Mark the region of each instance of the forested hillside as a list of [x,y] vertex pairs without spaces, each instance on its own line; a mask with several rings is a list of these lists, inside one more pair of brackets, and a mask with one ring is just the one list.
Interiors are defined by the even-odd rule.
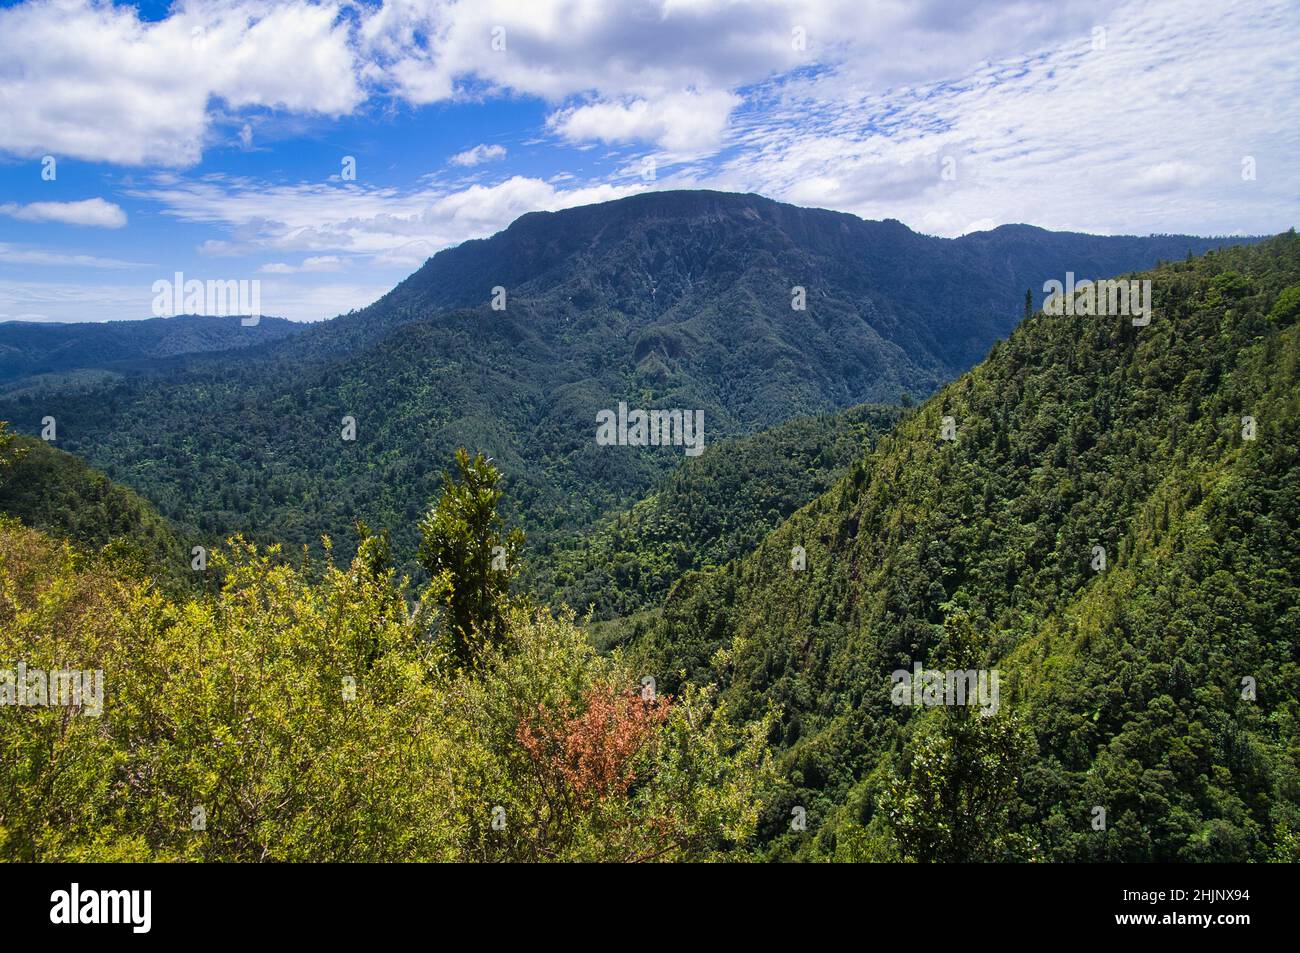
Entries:
[[686,460],[642,500],[629,509],[571,535],[530,561],[530,589],[546,602],[566,604],[597,619],[621,617],[659,604],[671,584],[688,571],[722,565],[749,552],[786,517],[830,488],[849,465],[900,419],[903,409],[882,405],[861,405],[839,413],[799,418],[753,435],[710,445],[701,457]]
[[[762,829],[772,854],[866,859],[1297,860],[1300,798],[1300,465],[1300,242],[1292,232],[1251,248],[1220,251],[1150,272],[1156,315],[1146,328],[1119,317],[1034,315],[977,368],[943,389],[859,461],[835,488],[785,522],[749,556],[718,571],[690,574],[672,590],[656,629],[641,641],[642,663],[666,687],[718,680],[733,711],[746,719],[780,711],[772,738],[786,787],[765,812]],[[1002,674],[1001,708],[991,719],[949,706],[915,709],[891,703],[891,672],[918,662],[935,669],[997,668]],[[807,810],[807,833],[789,829],[796,806]],[[807,570],[790,569],[794,546],[807,549]]]
[[44,442],[0,429],[0,453],[8,461],[0,470],[0,513],[87,550],[110,556],[119,568],[129,565],[142,574],[149,575],[173,585],[192,582],[189,548],[173,527],[136,493],[115,483],[74,456],[55,449]]
[[[618,406],[702,410],[705,444],[866,401],[925,395],[978,360],[1023,317],[1025,291],[1066,274],[1106,276],[1232,241],[1173,236],[1101,237],[1012,226],[950,240],[918,235],[897,221],[871,222],[841,213],[787,206],[755,195],[702,192],[658,192],[566,211],[525,215],[500,234],[441,252],[373,306],[223,359],[210,357],[167,379],[112,380],[79,389],[26,391],[0,399],[0,415],[22,432],[37,433],[47,415],[58,420],[60,445],[152,500],[164,515],[210,542],[237,530],[261,542],[317,546],[323,532],[343,540],[354,516],[392,529],[400,564],[413,568],[418,514],[438,488],[437,472],[458,445],[481,449],[494,457],[509,481],[511,511],[537,545],[632,505],[684,459],[680,446],[627,452],[595,445],[595,414]],[[355,440],[345,439],[346,417],[355,421]]]

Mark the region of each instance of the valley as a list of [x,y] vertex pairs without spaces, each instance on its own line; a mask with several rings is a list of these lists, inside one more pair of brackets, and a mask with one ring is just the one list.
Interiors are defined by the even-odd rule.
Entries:
[[[443,252],[370,308],[244,346],[174,355],[147,343],[80,365],[33,338],[0,409],[19,435],[4,434],[0,540],[4,649],[47,671],[72,652],[107,680],[102,714],[67,733],[43,713],[0,723],[19,767],[3,777],[5,856],[141,859],[638,859],[646,857],[844,861],[1294,861],[1300,840],[1296,615],[1300,580],[1300,243],[1292,233],[1246,242],[1187,238],[1107,239],[1010,226],[953,240],[737,194],[662,193],[520,220],[498,236]],[[1141,314],[1088,307],[1077,283],[1065,306],[1034,291],[1067,274],[1124,277],[1150,294]],[[197,835],[164,820],[177,803],[201,803],[214,826]],[[117,368],[67,387],[39,376]],[[52,783],[50,745],[79,770]],[[53,445],[30,436],[47,416],[59,422]],[[511,288],[504,311],[491,308],[490,287]]]

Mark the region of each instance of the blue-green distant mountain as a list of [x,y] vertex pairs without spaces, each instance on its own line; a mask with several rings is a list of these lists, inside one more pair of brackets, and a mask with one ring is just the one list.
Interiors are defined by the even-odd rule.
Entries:
[[[262,317],[256,325],[243,326],[238,317],[183,315],[174,317],[111,322],[55,323],[13,321],[0,323],[0,385],[40,375],[48,375],[47,386],[58,376],[78,371],[112,372],[109,376],[150,371],[175,370],[183,357],[241,349],[288,337],[303,329],[303,325],[279,318]],[[82,375],[96,380],[105,375]]]
[[[1039,302],[1045,280],[1114,275],[1228,243],[1184,236],[1100,237],[1011,225],[953,240],[923,236],[895,221],[867,222],[847,214],[790,206],[756,196],[711,192],[660,192],[560,212],[527,214],[498,235],[441,252],[375,304],[276,341],[194,361],[165,377],[111,379],[79,390],[26,390],[0,399],[0,418],[33,433],[46,415],[58,419],[59,444],[146,496],[168,517],[208,535],[242,530],[259,539],[314,544],[325,531],[341,537],[355,516],[395,530],[398,553],[410,553],[416,518],[438,489],[440,472],[458,444],[488,451],[507,475],[516,518],[536,541],[629,505],[683,459],[682,448],[597,447],[594,415],[623,401],[633,407],[702,409],[707,442],[751,433],[798,416],[929,392],[977,362],[1023,318],[1027,288]],[[356,441],[341,439],[344,417],[356,420]],[[494,288],[504,289],[504,311],[491,308]],[[791,307],[801,287],[806,310]]]

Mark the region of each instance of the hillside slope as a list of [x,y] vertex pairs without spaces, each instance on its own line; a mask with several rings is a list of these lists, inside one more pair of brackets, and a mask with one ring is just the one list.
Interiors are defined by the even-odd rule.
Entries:
[[104,552],[118,563],[126,561],[136,569],[172,585],[191,583],[190,550],[178,532],[146,501],[129,489],[116,484],[76,457],[47,445],[44,441],[18,435],[4,453],[9,462],[0,469],[0,514],[21,520],[24,525],[72,543],[83,550]]
[[[721,681],[729,704],[745,719],[779,706],[783,716],[772,740],[781,749],[787,789],[765,820],[772,852],[867,858],[1189,860],[1296,859],[1300,814],[1300,422],[1300,241],[1292,234],[1151,271],[1156,319],[1137,329],[1126,318],[1035,315],[971,372],[944,388],[865,457],[837,486],[775,530],[752,555],[717,572],[690,574],[672,590],[658,626],[640,645],[643,666],[672,691],[682,678]],[[997,668],[1002,672],[1001,714],[987,721],[946,707],[916,709],[891,703],[891,672],[919,663],[936,668]],[[790,832],[787,818],[796,804],[808,811],[809,834]],[[807,549],[808,570],[792,573],[789,554],[795,545]],[[953,418],[957,440],[941,440],[943,417]],[[1255,419],[1254,440],[1243,440],[1244,416]],[[1097,807],[1109,818],[1104,830],[1092,827]],[[1097,572],[1097,545],[1108,559]]]
[[834,414],[798,418],[759,433],[713,444],[699,458],[688,458],[636,505],[568,536],[530,560],[530,588],[547,602],[566,604],[599,620],[627,615],[659,605],[672,583],[686,572],[724,564],[749,552],[786,517],[830,488],[846,469],[903,415],[902,408],[879,405],[862,405]]

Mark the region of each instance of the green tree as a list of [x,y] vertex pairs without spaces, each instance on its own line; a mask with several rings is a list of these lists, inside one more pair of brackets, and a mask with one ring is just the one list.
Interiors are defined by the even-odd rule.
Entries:
[[5,473],[12,465],[25,456],[27,452],[26,448],[14,446],[16,435],[9,429],[7,421],[0,421],[0,479],[3,479]]
[[[645,696],[637,670],[596,653],[571,618],[514,604],[505,615],[511,636],[501,648],[485,646],[481,672],[458,671],[441,643],[422,638],[422,616],[409,612],[405,581],[394,577],[382,534],[366,534],[350,566],[300,569],[237,538],[211,555],[223,585],[180,601],[9,518],[0,520],[0,696],[11,699],[0,711],[0,861],[102,861],[339,862],[554,860],[704,860],[742,857],[774,772],[764,744],[771,723],[735,724],[712,690],[689,688],[676,696]],[[18,703],[10,671],[22,660],[31,672],[60,670],[71,658],[78,669],[103,672],[99,692],[76,705]],[[440,599],[441,576],[424,597]]]
[[[952,862],[1018,859],[1028,852],[1030,840],[1015,833],[1014,814],[1020,800],[1017,790],[1022,771],[1036,752],[1033,736],[1019,719],[1004,712],[991,714],[968,704],[948,704],[923,721],[904,752],[903,770],[890,781],[880,799],[882,810],[904,856],[912,860]],[[986,626],[976,622],[966,610],[949,604],[944,637],[936,652],[937,665],[943,669],[970,670],[986,662],[990,645]]]
[[1030,846],[1028,839],[1016,833],[1013,813],[1018,803],[1017,787],[1021,771],[1034,754],[1033,737],[1020,721],[1009,714],[987,717],[964,706],[951,706],[921,727],[905,753],[905,766],[883,794],[879,802],[905,858],[919,861],[960,862],[1023,859]]
[[1300,285],[1294,285],[1283,290],[1278,296],[1269,316],[1270,320],[1281,327],[1286,327],[1296,322],[1300,315]]
[[472,457],[461,447],[455,457],[459,479],[445,472],[443,493],[419,524],[422,538],[418,559],[433,579],[446,578],[443,630],[459,667],[473,667],[486,645],[498,646],[505,636],[511,584],[517,569],[517,558],[525,537],[518,529],[507,531],[498,511],[502,496],[500,471],[480,452]]

